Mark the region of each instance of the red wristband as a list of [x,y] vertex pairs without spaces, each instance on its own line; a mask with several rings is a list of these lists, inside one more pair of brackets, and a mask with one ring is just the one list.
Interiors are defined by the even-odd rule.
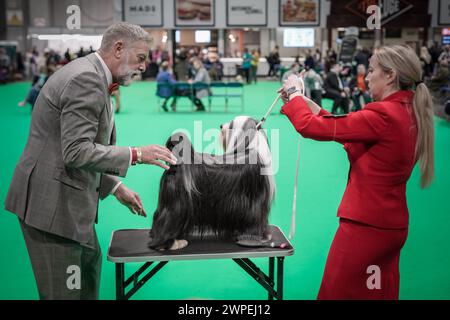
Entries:
[[131,148],[131,154],[132,160],[131,158],[131,163],[133,166],[137,164],[137,149],[135,148]]

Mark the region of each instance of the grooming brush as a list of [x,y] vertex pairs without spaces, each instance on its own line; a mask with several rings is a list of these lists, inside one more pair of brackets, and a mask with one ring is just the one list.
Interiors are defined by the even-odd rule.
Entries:
[[283,249],[289,247],[289,244],[284,242],[279,242],[271,241],[273,236],[269,235],[266,239],[262,239],[254,236],[248,235],[241,235],[243,236],[239,236],[239,240],[235,242],[241,246],[245,247],[262,248],[278,248]]

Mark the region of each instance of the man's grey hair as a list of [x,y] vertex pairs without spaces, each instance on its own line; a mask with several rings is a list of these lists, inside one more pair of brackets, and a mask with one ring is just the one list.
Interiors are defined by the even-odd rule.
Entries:
[[106,50],[110,50],[117,41],[122,41],[126,47],[132,44],[137,41],[144,41],[148,43],[151,43],[151,38],[148,32],[147,32],[141,27],[137,25],[132,24],[125,22],[119,22],[112,25],[107,29],[103,35],[102,41],[100,49]]

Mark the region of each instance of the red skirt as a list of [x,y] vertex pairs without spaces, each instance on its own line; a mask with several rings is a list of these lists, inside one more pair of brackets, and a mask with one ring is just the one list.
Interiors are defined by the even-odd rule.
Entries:
[[318,297],[319,300],[329,300],[378,299],[397,300],[399,296],[399,262],[400,252],[407,238],[408,229],[382,229],[341,218],[339,226],[329,252]]

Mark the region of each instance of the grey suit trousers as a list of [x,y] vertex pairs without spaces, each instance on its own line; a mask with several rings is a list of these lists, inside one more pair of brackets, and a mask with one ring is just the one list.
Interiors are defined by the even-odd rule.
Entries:
[[102,255],[97,236],[94,230],[94,237],[88,245],[82,245],[78,242],[45,232],[29,226],[19,219],[24,238],[31,262],[36,281],[40,299],[43,300],[94,300],[98,299],[99,293]]

